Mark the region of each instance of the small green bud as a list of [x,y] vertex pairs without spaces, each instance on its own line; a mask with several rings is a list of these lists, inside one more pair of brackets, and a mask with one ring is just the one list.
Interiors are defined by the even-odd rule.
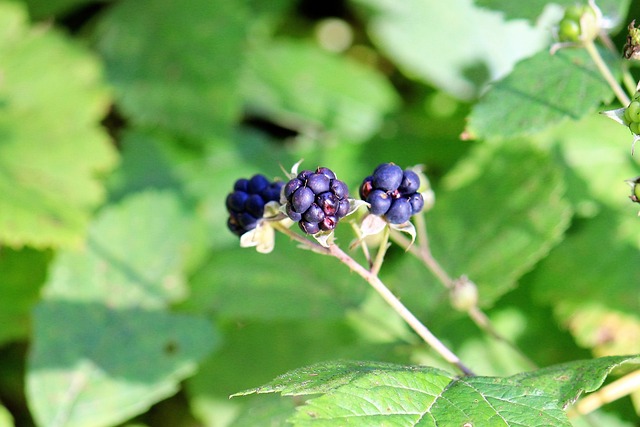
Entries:
[[454,282],[450,292],[450,300],[452,305],[455,309],[463,312],[467,312],[477,306],[478,300],[478,290],[476,284],[469,280],[465,275],[454,281]]
[[624,118],[629,124],[636,123],[640,122],[640,101],[632,101],[626,109],[624,114]]
[[627,180],[625,181],[631,186],[632,190],[631,194],[629,197],[632,201],[636,203],[640,203],[640,176],[633,179]]
[[560,42],[582,42],[594,40],[600,30],[600,24],[597,12],[590,5],[574,5],[566,8],[564,15],[558,26],[558,38]]

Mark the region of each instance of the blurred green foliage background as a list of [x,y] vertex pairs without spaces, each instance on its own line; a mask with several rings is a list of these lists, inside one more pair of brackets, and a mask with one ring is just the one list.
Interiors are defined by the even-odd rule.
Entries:
[[[637,157],[629,156],[629,131],[595,114],[614,98],[583,52],[569,49],[551,57],[552,29],[567,2],[532,1],[514,10],[511,2],[454,0],[444,2],[364,0],[315,2],[310,0],[112,0],[1,0],[0,5],[0,426],[250,426],[281,425],[299,401],[263,396],[229,400],[229,395],[310,363],[341,358],[444,366],[355,275],[333,260],[300,250],[281,235],[272,255],[239,248],[238,239],[226,229],[225,198],[236,179],[260,173],[279,180],[294,162],[304,158],[303,167],[330,166],[356,196],[360,181],[382,161],[404,166],[423,164],[436,192],[436,207],[426,215],[434,253],[453,277],[466,274],[479,285],[481,302],[500,331],[511,338],[540,366],[594,356],[640,353],[639,224],[624,180],[638,175]],[[452,310],[446,292],[419,262],[394,245],[380,275],[395,293],[480,375],[508,375],[527,369],[520,357],[482,332],[463,314]],[[622,50],[627,23],[640,14],[638,2],[610,0],[598,3],[613,23],[614,42]],[[634,406],[628,398],[607,408],[611,426],[638,426]],[[353,237],[345,224],[337,234],[344,247]],[[619,69],[619,56],[608,55],[611,66]]]

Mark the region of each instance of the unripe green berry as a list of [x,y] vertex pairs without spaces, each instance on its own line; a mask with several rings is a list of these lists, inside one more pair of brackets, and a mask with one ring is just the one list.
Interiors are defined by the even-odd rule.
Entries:
[[631,132],[637,135],[640,135],[640,123],[636,122],[631,122],[629,126]]
[[580,32],[580,28],[579,21],[576,21],[568,19],[561,19],[559,26],[559,32],[558,34],[560,41],[566,42],[567,41],[572,41],[574,42],[579,40]]
[[636,123],[640,122],[640,102],[638,101],[632,101],[626,109],[624,114],[626,119],[631,123]]
[[467,312],[477,306],[478,302],[478,290],[476,285],[465,276],[462,276],[454,282],[450,292],[450,300],[452,305],[455,309],[463,312]]

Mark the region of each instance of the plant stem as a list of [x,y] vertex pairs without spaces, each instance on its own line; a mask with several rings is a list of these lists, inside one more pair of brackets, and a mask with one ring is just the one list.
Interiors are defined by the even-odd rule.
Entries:
[[[410,240],[397,231],[392,234],[392,239],[409,250],[413,255],[420,259],[445,288],[451,290],[454,285],[454,281],[433,256],[430,248],[425,220],[422,214],[414,216],[417,228],[419,244],[419,248],[412,247]],[[468,315],[477,326],[495,339],[507,345],[521,357],[523,361],[533,369],[537,369],[537,365],[514,343],[499,333],[493,325],[488,317],[479,307],[476,306],[467,311]]]
[[631,101],[611,72],[606,63],[603,59],[593,41],[591,41],[584,44],[585,48],[601,74],[614,92],[618,100],[623,106],[627,106]]
[[327,248],[309,240],[285,227],[278,223],[274,223],[273,228],[281,232],[315,252],[335,257],[368,282],[374,289],[391,307],[420,337],[449,363],[455,366],[465,375],[471,376],[475,375],[469,368],[465,366],[457,356],[447,347],[422,323],[413,314],[386,286],[375,273],[363,267],[336,245],[332,244]]
[[472,371],[462,363],[458,357],[450,350],[423,324],[402,303],[386,286],[376,275],[359,264],[337,246],[334,244],[329,247],[329,252],[368,282],[374,289],[415,332],[429,345],[448,362],[457,367],[464,375],[475,375]]

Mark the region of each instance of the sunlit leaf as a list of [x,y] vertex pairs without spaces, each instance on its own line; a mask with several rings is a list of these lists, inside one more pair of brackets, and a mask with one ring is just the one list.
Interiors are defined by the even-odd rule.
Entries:
[[469,137],[488,138],[505,138],[535,133],[569,118],[577,120],[595,111],[601,102],[612,99],[611,90],[584,49],[562,49],[552,55],[547,51],[543,51],[532,57],[519,62],[509,76],[493,84],[488,91],[473,108],[467,129]]
[[63,425],[69,427],[98,427],[118,424],[133,416],[146,411],[154,403],[173,394],[178,390],[179,382],[194,373],[198,362],[216,345],[218,339],[208,321],[199,318],[174,315],[164,312],[135,309],[111,309],[99,304],[80,304],[48,301],[39,305],[35,313],[34,338],[27,370],[27,397],[31,411],[38,425]]
[[16,247],[27,245],[43,248],[52,246],[77,247],[83,242],[91,211],[104,199],[104,191],[96,175],[111,169],[115,163],[115,152],[109,144],[106,132],[100,127],[99,122],[106,112],[110,100],[107,89],[102,81],[100,66],[96,58],[75,42],[50,29],[28,28],[24,10],[16,3],[2,2],[0,8],[0,161],[0,243]]
[[185,292],[182,264],[187,245],[188,219],[175,193],[150,191],[126,198],[118,205],[105,209],[91,227],[86,248],[80,251],[67,251],[59,253],[54,263],[44,293],[47,297],[72,301],[87,301],[104,303],[112,307],[162,307],[183,297]]

